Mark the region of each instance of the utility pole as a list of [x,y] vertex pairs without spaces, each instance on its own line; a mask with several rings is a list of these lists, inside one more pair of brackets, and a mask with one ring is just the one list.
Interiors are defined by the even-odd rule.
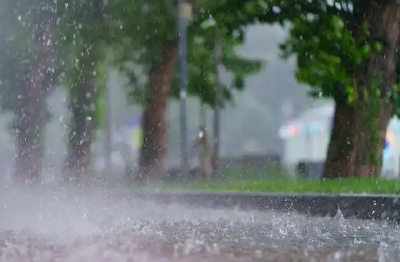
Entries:
[[112,169],[112,103],[110,86],[109,81],[109,70],[110,69],[106,68],[106,74],[105,79],[106,77],[105,83],[106,81],[105,90],[105,144],[105,173],[106,177],[111,175],[113,170]]
[[220,142],[220,115],[221,99],[221,95],[220,70],[220,66],[222,63],[222,43],[221,39],[217,25],[215,25],[215,44],[214,48],[215,64],[215,94],[214,117],[214,121],[213,126],[214,130],[213,135],[214,135],[213,144],[213,171],[215,177],[219,174],[219,164]]
[[179,43],[178,47],[179,59],[179,75],[180,97],[180,129],[181,127],[180,136],[181,157],[182,177],[189,177],[188,162],[187,121],[187,107],[186,103],[187,97],[187,40],[188,23],[192,17],[192,3],[187,0],[178,0],[179,16],[178,22],[179,36]]

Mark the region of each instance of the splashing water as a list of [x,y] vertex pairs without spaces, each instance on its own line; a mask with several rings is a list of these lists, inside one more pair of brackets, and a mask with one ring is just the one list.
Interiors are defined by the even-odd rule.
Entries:
[[163,205],[129,197],[129,192],[117,189],[93,188],[77,189],[47,188],[25,189],[10,188],[0,191],[0,262],[49,261],[69,262],[92,261],[191,261],[196,262],[216,260],[221,261],[361,261],[399,261],[400,245],[400,228],[388,222],[371,222],[342,219],[340,209],[334,218],[312,218],[292,213],[279,213],[220,209],[194,208],[175,204]]

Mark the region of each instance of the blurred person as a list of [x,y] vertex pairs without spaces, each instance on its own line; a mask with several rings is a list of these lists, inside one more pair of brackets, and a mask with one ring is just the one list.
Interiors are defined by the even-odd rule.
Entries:
[[207,135],[205,126],[201,126],[198,132],[195,140],[193,144],[189,160],[193,161],[193,159],[197,159],[197,163],[198,165],[196,169],[199,171],[197,172],[201,179],[206,180],[210,178],[212,171],[212,154]]

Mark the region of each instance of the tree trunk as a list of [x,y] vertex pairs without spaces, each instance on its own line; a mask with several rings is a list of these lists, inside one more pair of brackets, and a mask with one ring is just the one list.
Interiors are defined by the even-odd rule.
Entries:
[[161,57],[153,62],[150,69],[147,90],[148,99],[144,107],[144,111],[142,117],[143,139],[143,143],[140,154],[139,161],[139,179],[145,178],[150,179],[159,179],[163,172],[163,161],[166,153],[167,131],[166,113],[168,96],[170,92],[173,73],[175,65],[175,59],[177,51],[177,40],[172,40],[165,43],[165,48]]
[[27,86],[27,90],[24,98],[25,104],[20,110],[19,114],[16,117],[16,156],[14,166],[14,177],[17,181],[29,183],[39,180],[42,168],[43,144],[43,133],[45,125],[44,113],[45,105],[45,99],[42,88],[43,81],[42,77],[32,73],[31,80]]
[[377,113],[371,112],[371,109],[376,110],[370,103],[358,103],[354,107],[342,102],[336,101],[336,106],[333,121],[333,126],[325,164],[323,178],[331,178],[355,176],[375,176],[379,175],[381,166],[382,154],[388,124],[392,115],[392,106],[386,102],[382,102],[380,99],[374,102],[380,103]]
[[354,110],[344,99],[335,99],[335,110],[333,118],[330,141],[328,147],[326,162],[325,163],[323,177],[326,178],[345,177],[354,175],[354,160],[355,146],[354,142],[355,131],[353,119]]
[[[95,105],[99,95],[98,84],[98,74],[94,74],[98,68],[99,62],[102,62],[104,58],[98,49],[101,45],[98,38],[98,27],[102,27],[104,20],[104,7],[101,0],[94,0],[90,8],[87,6],[81,6],[84,10],[82,19],[87,22],[83,28],[78,32],[80,40],[81,54],[78,54],[78,69],[80,72],[78,83],[71,87],[69,91],[69,107],[71,111],[71,120],[69,130],[69,141],[64,170],[64,180],[78,182],[87,182],[90,177],[91,170],[92,148],[96,127],[94,120],[95,118]],[[94,35],[90,35],[90,30],[93,30]]]
[[[380,51],[372,50],[371,54],[355,72],[354,83],[355,102],[352,109],[346,112],[344,104],[338,103],[335,113],[333,129],[324,172],[324,177],[361,176],[376,176],[380,174],[382,158],[382,152],[388,124],[393,112],[393,103],[387,99],[389,90],[394,87],[396,78],[396,68],[398,57],[397,51],[400,32],[400,1],[396,0],[383,3],[377,0],[357,1],[354,7],[355,21],[357,28],[362,28],[364,24],[369,24],[370,40],[381,42],[382,47]],[[359,37],[361,30],[353,30],[354,37]],[[379,89],[379,95],[375,90]]]
[[88,79],[76,87],[75,92],[70,91],[70,108],[72,113],[69,131],[69,142],[66,161],[65,172],[65,179],[71,181],[71,180],[80,182],[89,178],[91,163],[91,149],[94,133],[95,132],[92,119],[93,117],[93,105],[96,98],[96,87],[94,79]]
[[42,170],[43,142],[43,133],[45,126],[47,120],[44,113],[46,108],[46,103],[45,99],[50,87],[53,83],[53,74],[48,72],[48,60],[54,55],[54,51],[48,43],[52,37],[51,32],[52,20],[49,20],[41,26],[37,37],[39,48],[36,54],[36,58],[31,61],[29,70],[24,81],[24,90],[21,96],[19,107],[19,112],[17,112],[15,121],[16,139],[16,156],[14,166],[14,179],[22,182],[26,182],[30,183],[39,180],[40,174]]
[[355,154],[355,162],[354,173],[359,176],[379,176],[380,174],[382,163],[382,153],[386,136],[387,128],[390,119],[392,115],[392,106],[386,102],[379,100],[374,103],[379,103],[379,107],[371,105],[371,102],[364,103],[360,103],[361,105],[356,108],[355,112],[356,112],[354,121],[357,132],[355,137],[357,146],[357,150]]
[[[380,42],[382,47],[380,51],[372,51],[370,55],[355,74],[355,78],[357,82],[357,99],[355,119],[357,130],[356,144],[359,147],[356,154],[355,173],[360,176],[372,176],[379,175],[382,161],[382,152],[388,124],[393,112],[393,104],[387,99],[388,93],[394,87],[396,79],[396,67],[398,59],[398,48],[400,32],[400,1],[396,0],[383,2],[376,0],[374,1],[367,1],[362,5],[358,5],[361,11],[365,15],[360,18],[360,27],[366,22],[369,26],[371,40]],[[374,89],[379,89],[380,95],[374,93]]]

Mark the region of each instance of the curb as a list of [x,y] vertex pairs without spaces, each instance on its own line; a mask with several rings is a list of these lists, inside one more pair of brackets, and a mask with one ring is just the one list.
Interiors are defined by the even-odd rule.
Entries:
[[351,194],[299,194],[259,193],[255,192],[251,193],[237,192],[233,191],[227,192],[193,191],[162,191],[158,192],[150,191],[143,191],[136,194],[137,197],[144,199],[151,200],[164,204],[176,203],[213,208],[237,208],[245,210],[276,211],[294,211],[307,215],[323,217],[329,216],[334,217],[340,210],[344,218],[371,220],[393,220],[400,223],[400,195]]

